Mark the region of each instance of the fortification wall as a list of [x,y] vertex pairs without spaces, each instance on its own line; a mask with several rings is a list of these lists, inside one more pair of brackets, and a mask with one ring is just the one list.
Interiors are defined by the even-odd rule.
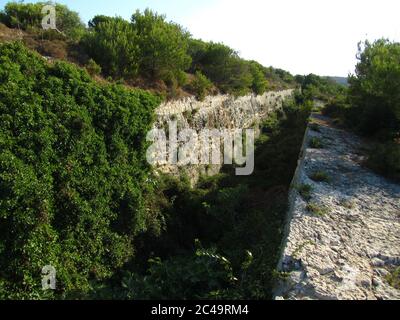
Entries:
[[[294,90],[290,90],[267,92],[261,96],[249,95],[237,98],[230,95],[207,96],[204,101],[199,101],[192,97],[176,101],[167,102],[163,104],[156,110],[157,120],[154,125],[154,129],[163,129],[168,132],[168,124],[176,120],[178,126],[178,130],[187,129],[193,129],[198,133],[205,129],[226,129],[230,130],[237,129],[256,129],[256,138],[259,132],[259,125],[264,120],[273,112],[282,107],[284,100],[293,95]],[[188,165],[184,166],[168,165],[162,165],[157,168],[160,172],[176,175],[182,174],[184,171],[188,176],[194,185],[201,174],[210,175],[216,175],[220,170],[223,165]]]

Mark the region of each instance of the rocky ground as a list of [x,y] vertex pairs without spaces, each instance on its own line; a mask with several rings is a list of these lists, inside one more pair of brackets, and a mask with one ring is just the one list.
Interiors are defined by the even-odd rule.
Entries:
[[400,299],[400,289],[394,283],[399,274],[394,275],[400,266],[400,185],[379,176],[363,166],[365,147],[365,143],[358,137],[348,132],[333,127],[321,117],[313,115],[320,125],[311,125],[307,133],[301,161],[293,184],[291,209],[289,215],[288,234],[279,266],[281,281],[275,292],[276,299],[384,299]]

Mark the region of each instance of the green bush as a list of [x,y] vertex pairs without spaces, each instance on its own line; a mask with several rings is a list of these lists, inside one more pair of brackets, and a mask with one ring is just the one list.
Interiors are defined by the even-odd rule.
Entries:
[[268,83],[262,69],[263,67],[259,64],[255,62],[251,62],[250,65],[250,71],[252,75],[253,81],[252,85],[252,89],[255,94],[260,95],[264,93],[267,89],[267,85]]
[[[42,29],[41,23],[44,16],[41,12],[43,7],[47,4],[47,2],[25,3],[10,2],[5,5],[4,11],[0,17],[1,22],[12,28],[20,28],[24,30],[30,30],[37,31]],[[79,16],[76,12],[69,10],[67,6],[59,4],[56,4],[56,25],[58,30],[62,32],[71,39],[77,40],[85,33],[85,27]]]
[[132,274],[126,275],[122,282],[123,291],[122,293],[125,298],[137,300],[147,299],[185,299],[212,299],[223,298],[225,293],[221,288],[228,288],[233,286],[237,280],[234,276],[231,264],[226,258],[218,254],[213,250],[197,249],[194,255],[190,255],[178,257],[164,261],[159,258],[149,260],[150,266],[145,277],[137,274]]
[[391,272],[386,276],[386,280],[389,284],[389,285],[398,290],[400,290],[400,267],[397,267],[396,269]]
[[130,23],[119,17],[112,18],[101,16],[96,16],[90,23],[90,32],[83,37],[82,44],[88,54],[96,63],[100,65],[104,73],[115,78],[124,77],[129,78],[133,78],[137,76],[139,72],[139,49],[137,46],[137,33],[133,29]]
[[188,82],[188,75],[183,71],[178,71],[176,75],[177,84],[181,87],[184,87]]
[[201,73],[202,72],[197,71],[195,77],[190,86],[192,91],[194,92],[198,100],[203,101],[206,96],[211,88],[212,88],[212,82],[205,76]]
[[223,92],[238,95],[244,95],[250,91],[253,83],[253,77],[250,71],[250,66],[248,62],[240,58],[234,50],[225,45],[217,43],[203,43],[200,41],[191,41],[189,49],[189,53],[191,53],[193,62],[192,69],[200,71],[218,87]]
[[137,33],[137,40],[136,44],[139,49],[139,58],[138,62],[141,75],[153,79],[160,79],[166,74],[171,72],[175,75],[189,68],[191,62],[191,58],[187,53],[189,33],[180,26],[171,22],[167,22],[165,16],[156,13],[148,9],[142,13],[139,11],[132,15],[131,22],[132,29]]
[[358,57],[359,61],[356,67],[356,74],[350,78],[350,90],[349,95],[350,101],[354,109],[353,123],[360,132],[367,135],[377,136],[384,141],[388,141],[399,135],[400,129],[400,43],[390,42],[387,40],[381,39],[371,43],[367,41],[362,44],[360,42]]
[[119,17],[96,16],[89,22],[90,32],[83,38],[82,45],[86,48],[86,52],[100,65],[105,73],[115,78],[121,77],[135,79],[138,75],[151,80],[165,80],[182,85],[185,84],[184,71],[190,67],[191,59],[187,52],[189,34],[180,26],[166,21],[164,16],[147,9],[142,13],[138,11],[132,15],[131,23]]
[[21,43],[0,44],[0,174],[0,291],[7,292],[6,298],[36,298],[47,297],[45,292],[41,290],[41,268],[52,264],[57,270],[57,293],[66,296],[76,291],[84,292],[90,290],[90,280],[101,280],[109,277],[132,257],[134,252],[133,237],[148,227],[149,213],[145,201],[145,194],[151,192],[150,173],[145,157],[146,149],[145,137],[153,122],[153,111],[160,101],[147,92],[129,90],[117,85],[99,85],[90,78],[86,72],[72,65],[62,62],[48,64],[38,55],[29,51]]
[[322,111],[323,114],[332,118],[344,119],[345,120],[348,114],[347,110],[351,107],[350,106],[343,98],[337,98],[327,103]]
[[384,175],[395,179],[400,180],[400,144],[393,142],[389,142],[384,144],[378,144],[371,150],[367,161],[367,165],[371,168],[380,173]]
[[304,98],[311,101],[317,99],[329,103],[332,99],[336,99],[339,97],[344,97],[347,92],[347,88],[343,85],[339,84],[332,80],[312,74],[305,76],[296,76],[297,82],[301,85]]
[[92,59],[90,59],[86,65],[85,67],[89,74],[93,76],[95,75],[99,75],[101,72],[101,67]]

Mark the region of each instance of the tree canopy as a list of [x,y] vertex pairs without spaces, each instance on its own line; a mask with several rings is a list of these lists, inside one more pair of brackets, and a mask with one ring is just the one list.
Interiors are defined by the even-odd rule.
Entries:
[[137,42],[140,54],[139,63],[140,73],[144,76],[149,76],[154,79],[159,78],[163,79],[168,73],[172,73],[175,77],[180,71],[186,71],[189,67],[191,63],[191,58],[187,53],[188,41],[190,34],[177,24],[170,22],[166,22],[165,17],[147,9],[142,14],[139,10],[132,16],[131,21],[132,27],[138,35]]
[[123,19],[118,17],[113,18],[102,16],[97,16],[89,22],[90,27],[90,31],[83,37],[82,42],[89,56],[100,65],[105,74],[114,77],[136,77],[139,71],[139,59],[140,49],[137,43],[138,38],[137,33],[132,27],[130,23]]
[[[41,30],[41,23],[43,18],[42,9],[49,2],[26,3],[10,2],[5,5],[4,11],[0,16],[0,22],[1,22],[12,28],[20,28],[23,30]],[[85,30],[85,26],[81,20],[78,13],[70,10],[66,5],[56,4],[56,25],[58,30],[62,32],[67,36],[75,40],[80,38]]]
[[400,43],[392,42],[385,39],[381,39],[372,43],[368,41],[359,44],[358,61],[355,74],[350,77],[350,100],[357,112],[358,116],[358,127],[362,132],[372,134],[381,134],[394,137],[399,135],[400,125]]

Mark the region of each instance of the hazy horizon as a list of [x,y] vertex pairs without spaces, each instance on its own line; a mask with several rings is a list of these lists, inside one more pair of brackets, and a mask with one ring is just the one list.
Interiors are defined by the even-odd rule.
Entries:
[[[312,0],[297,1],[293,0],[272,1],[268,0],[206,0],[202,1],[184,0],[139,0],[135,1],[123,0],[108,1],[104,0],[89,1],[64,0],[55,2],[67,5],[73,10],[78,12],[85,23],[99,13],[111,16],[119,15],[128,20],[136,9],[143,10],[147,7],[161,14],[166,14],[167,18],[185,27],[193,36],[207,41],[222,42],[238,51],[243,58],[257,61],[264,65],[283,69],[295,74],[306,74],[313,73],[323,76],[345,77],[354,70],[358,42],[365,39],[374,40],[383,37],[395,41],[400,41],[400,23],[398,17],[400,3],[396,0],[383,0],[378,3],[372,0],[328,0],[324,1]],[[1,9],[9,1],[0,0]]]

